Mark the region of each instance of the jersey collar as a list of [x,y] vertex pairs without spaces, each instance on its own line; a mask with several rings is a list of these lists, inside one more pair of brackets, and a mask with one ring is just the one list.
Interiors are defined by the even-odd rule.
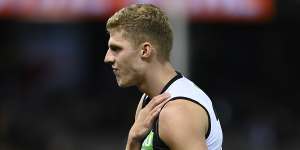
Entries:
[[176,76],[171,79],[164,87],[160,93],[161,94],[165,92],[169,87],[169,86],[177,80],[183,77],[181,73],[177,71],[175,72],[177,73]]
[[[176,81],[177,80],[183,77],[181,73],[177,71],[176,72],[176,76],[173,77],[164,87],[160,93],[161,94],[165,92],[170,86],[170,85]],[[142,109],[144,107],[150,102],[151,99],[147,94],[144,98],[142,105]]]

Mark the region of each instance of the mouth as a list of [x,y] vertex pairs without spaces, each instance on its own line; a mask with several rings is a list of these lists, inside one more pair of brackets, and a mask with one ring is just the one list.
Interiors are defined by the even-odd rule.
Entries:
[[116,76],[117,74],[118,69],[116,68],[112,68],[113,71]]

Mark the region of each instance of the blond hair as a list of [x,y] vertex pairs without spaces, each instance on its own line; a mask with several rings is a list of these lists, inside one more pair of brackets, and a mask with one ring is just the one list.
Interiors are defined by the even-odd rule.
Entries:
[[168,18],[163,11],[159,8],[151,4],[133,4],[116,12],[115,14],[108,19],[106,26],[107,31],[110,32],[113,30],[121,31],[125,31],[123,36],[130,39],[134,44],[134,46],[138,46],[142,43],[147,41],[153,44],[156,49],[158,49],[158,55],[165,59],[165,60],[169,60],[170,52],[172,48],[173,40],[173,35],[171,27]]

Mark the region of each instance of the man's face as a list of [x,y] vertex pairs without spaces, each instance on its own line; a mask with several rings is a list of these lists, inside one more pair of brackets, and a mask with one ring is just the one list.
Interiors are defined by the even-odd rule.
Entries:
[[119,32],[115,31],[110,33],[110,36],[108,44],[108,49],[105,57],[104,62],[107,63],[111,64],[112,66],[113,71],[116,77],[117,82],[120,87],[126,87],[136,85],[138,81],[139,68],[140,68],[138,64],[139,64],[140,61],[139,56],[139,50],[135,49],[132,43],[124,37],[122,35],[123,32]]

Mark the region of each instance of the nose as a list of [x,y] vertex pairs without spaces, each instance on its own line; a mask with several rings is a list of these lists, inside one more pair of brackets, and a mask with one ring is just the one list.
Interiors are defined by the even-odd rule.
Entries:
[[111,49],[108,49],[105,56],[104,60],[104,64],[105,63],[113,64],[114,60],[114,58],[110,50]]

